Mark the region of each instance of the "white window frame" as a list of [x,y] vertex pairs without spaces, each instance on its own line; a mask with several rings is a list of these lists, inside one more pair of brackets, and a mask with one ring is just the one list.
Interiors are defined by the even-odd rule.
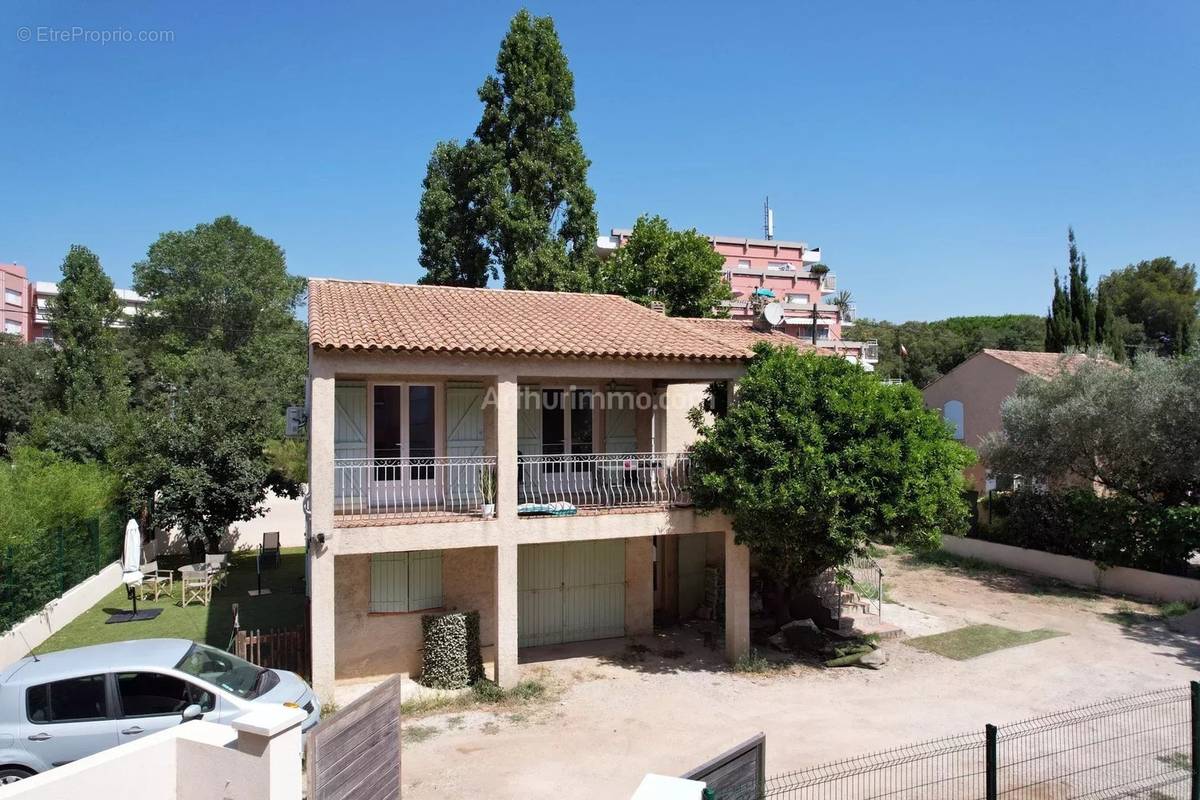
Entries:
[[20,320],[5,319],[5,333],[11,335],[15,335],[19,336],[23,334],[23,326]]
[[5,289],[5,303],[18,306],[22,305],[23,296],[21,290],[9,289]]

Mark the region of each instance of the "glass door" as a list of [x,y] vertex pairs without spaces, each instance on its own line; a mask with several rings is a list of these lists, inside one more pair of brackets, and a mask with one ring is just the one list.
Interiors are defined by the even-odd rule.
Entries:
[[437,473],[436,416],[436,388],[432,385],[404,384],[377,384],[372,387],[372,492],[374,505],[395,511],[418,510],[429,506],[436,494]]

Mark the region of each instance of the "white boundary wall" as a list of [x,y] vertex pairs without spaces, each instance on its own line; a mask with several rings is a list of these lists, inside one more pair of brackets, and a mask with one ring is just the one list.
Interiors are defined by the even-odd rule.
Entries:
[[122,571],[120,562],[113,562],[96,574],[70,589],[61,597],[52,600],[40,611],[31,616],[0,637],[0,667],[6,666],[22,658],[52,635],[98,602],[121,584]]
[[980,540],[948,536],[943,536],[942,549],[955,555],[972,558],[1020,571],[1052,577],[1072,584],[1098,589],[1105,592],[1132,596],[1160,602],[1181,601],[1200,604],[1200,580],[1123,567],[1101,568],[1092,561]]
[[[306,520],[303,507],[303,495],[293,499],[268,492],[265,501],[260,505],[265,515],[232,524],[219,547],[224,552],[243,550],[256,550],[262,542],[262,534],[267,531],[279,531],[281,548],[301,548],[305,546]],[[186,541],[179,531],[160,532],[155,536],[155,551],[157,555],[170,554],[185,554],[188,550]]]

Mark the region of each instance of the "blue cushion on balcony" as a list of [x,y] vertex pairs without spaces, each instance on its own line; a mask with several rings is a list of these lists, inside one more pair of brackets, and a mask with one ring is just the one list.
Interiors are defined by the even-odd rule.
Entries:
[[577,513],[576,507],[569,503],[560,501],[549,503],[523,503],[518,505],[518,515],[531,516],[571,516]]

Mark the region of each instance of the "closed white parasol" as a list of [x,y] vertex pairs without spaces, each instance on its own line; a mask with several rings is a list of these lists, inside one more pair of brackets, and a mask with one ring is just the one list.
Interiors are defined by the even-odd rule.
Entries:
[[149,620],[156,618],[161,612],[162,608],[155,608],[139,611],[137,607],[138,592],[143,580],[143,574],[141,570],[141,550],[142,546],[140,530],[136,520],[130,519],[125,529],[122,563],[122,580],[126,588],[127,594],[132,604],[132,610],[114,613],[107,620],[107,624]]
[[137,586],[142,583],[143,575],[140,569],[141,565],[141,536],[139,527],[135,519],[130,519],[125,529],[125,533],[122,564],[123,583],[129,586]]

